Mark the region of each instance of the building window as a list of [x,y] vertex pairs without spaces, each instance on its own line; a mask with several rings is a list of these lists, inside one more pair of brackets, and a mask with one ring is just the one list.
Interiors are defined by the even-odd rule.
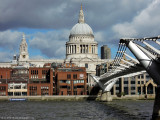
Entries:
[[135,92],[131,92],[131,95],[135,95]]
[[77,74],[73,74],[73,79],[77,79]]
[[85,68],[88,68],[88,64],[86,62],[85,64]]
[[128,87],[124,87],[124,93],[127,94],[128,94]]
[[138,84],[140,84],[140,81],[138,81]]
[[128,81],[124,81],[124,84],[128,84]]
[[131,87],[131,90],[135,90],[135,87]]
[[71,79],[71,74],[67,74],[67,79]]
[[119,87],[116,87],[116,90],[119,90]]
[[135,81],[131,81],[131,84],[135,84]]
[[74,95],[77,95],[77,91],[74,91]]
[[115,83],[118,84],[119,84],[119,80]]
[[147,73],[146,77],[146,81],[149,81],[151,79],[149,75]]

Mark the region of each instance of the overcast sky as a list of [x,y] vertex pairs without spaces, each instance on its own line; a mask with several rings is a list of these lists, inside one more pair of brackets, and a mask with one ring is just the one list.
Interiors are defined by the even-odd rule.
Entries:
[[93,30],[95,37],[95,41],[98,41],[99,47],[107,44],[111,48],[112,52],[112,57],[114,57],[114,52],[116,52],[118,44],[120,38],[125,37],[151,37],[160,35],[160,0],[0,0],[0,61],[11,61],[13,54],[19,54],[19,47],[22,37],[23,31],[26,35],[26,39],[28,44],[30,58],[56,58],[61,59],[65,58],[65,44],[69,38],[70,31],[74,25],[78,22],[78,18],[81,2],[82,4],[85,17],[85,22],[90,25]]

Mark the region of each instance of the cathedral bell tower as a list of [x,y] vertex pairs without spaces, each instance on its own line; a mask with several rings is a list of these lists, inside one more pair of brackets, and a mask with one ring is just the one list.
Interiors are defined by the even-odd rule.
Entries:
[[25,35],[23,32],[23,37],[20,45],[19,52],[20,50],[19,61],[25,61],[29,60],[28,47],[25,37]]

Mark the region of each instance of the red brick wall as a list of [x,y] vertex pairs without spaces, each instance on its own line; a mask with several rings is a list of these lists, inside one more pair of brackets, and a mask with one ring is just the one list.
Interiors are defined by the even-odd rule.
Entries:
[[3,79],[10,79],[12,69],[10,68],[0,68],[0,80]]
[[[32,68],[33,67],[29,68],[29,79],[31,79],[31,75],[39,75],[38,76],[39,79],[42,79],[42,75],[46,75],[47,73],[51,68],[40,68],[34,67]],[[44,71],[47,71],[45,73],[41,73]],[[31,73],[32,70],[32,74]],[[34,74],[33,72],[34,70]],[[35,72],[36,70],[36,74]],[[38,74],[37,73],[38,70]]]
[[[77,95],[81,95],[81,94],[85,95],[87,94],[86,90],[87,92],[87,87],[86,83],[87,77],[85,68],[81,68],[82,69],[84,70],[82,71],[67,71],[69,72],[65,71],[58,71],[58,67],[56,71],[55,72],[55,73],[57,80],[57,93],[58,95],[62,95],[62,91],[63,93],[63,95],[68,95],[69,90],[70,92],[71,93],[69,94],[74,95],[75,92],[74,91],[78,92],[77,93]],[[70,80],[70,84],[66,83],[60,83],[62,82],[59,82],[63,80]],[[74,83],[74,81],[78,81],[76,80],[84,80],[84,83]],[[73,88],[78,86],[83,86],[83,88],[77,88],[75,89]],[[74,78],[73,76],[74,74],[77,75],[77,78]],[[71,76],[71,78],[67,78],[67,74]],[[83,73],[83,79],[82,76],[80,78],[80,74],[81,76]],[[70,89],[67,89],[67,87],[69,87],[70,85]],[[80,69],[80,68],[76,68],[79,69]]]
[[[53,94],[53,90],[51,88],[51,84],[49,83],[29,83],[27,87],[27,95],[30,96],[31,94],[29,93],[34,91],[38,94],[35,95],[39,96],[37,95],[43,95],[41,94],[42,90],[44,91],[47,91],[48,93],[48,95],[52,95]],[[36,88],[37,89],[30,90],[30,87]],[[48,89],[47,90],[47,88],[48,88]],[[42,88],[43,88],[43,89],[42,89]]]
[[[30,86],[34,86],[37,87],[37,91],[36,89],[37,95],[41,95],[41,87],[48,87],[49,89],[48,88],[48,93],[49,95],[53,95],[53,70],[50,68],[44,68],[46,67],[41,68],[33,67],[34,68],[29,68],[29,79],[30,83],[28,85],[28,91],[27,95],[30,95],[31,89],[30,91]],[[48,76],[49,74],[49,82],[47,81],[45,81],[49,83],[41,83],[41,81],[38,82],[40,83],[35,83],[31,82],[31,74],[33,76],[34,75],[38,75],[38,77],[37,79],[45,79],[41,76],[45,76],[43,75]],[[34,70],[34,74],[33,72]],[[36,70],[36,74],[35,72]],[[38,70],[38,74],[37,73]]]

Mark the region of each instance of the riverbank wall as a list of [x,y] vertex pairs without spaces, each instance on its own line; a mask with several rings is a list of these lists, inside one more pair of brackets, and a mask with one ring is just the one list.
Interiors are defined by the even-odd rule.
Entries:
[[135,100],[133,99],[137,100],[150,99],[155,99],[155,95],[153,94],[149,95],[127,95],[119,97],[117,95],[113,95],[112,97],[114,101],[115,100],[127,99],[130,100],[128,99]]
[[[69,95],[65,96],[60,96],[54,95],[56,96],[0,96],[0,101],[7,101],[11,99],[18,99],[22,98],[27,100],[28,101],[79,101],[90,100],[94,100],[99,101],[100,96],[96,97],[98,96],[92,95],[93,96],[89,95],[79,95],[67,96]],[[115,100],[138,100],[151,99],[155,99],[155,95],[148,95],[150,96],[142,95],[127,95],[119,97],[116,95],[111,95],[112,99]]]
[[90,100],[94,100],[98,97],[97,96],[83,95],[78,96],[78,95],[76,96],[0,96],[0,101],[8,101],[12,99],[26,99],[28,101],[77,101]]

